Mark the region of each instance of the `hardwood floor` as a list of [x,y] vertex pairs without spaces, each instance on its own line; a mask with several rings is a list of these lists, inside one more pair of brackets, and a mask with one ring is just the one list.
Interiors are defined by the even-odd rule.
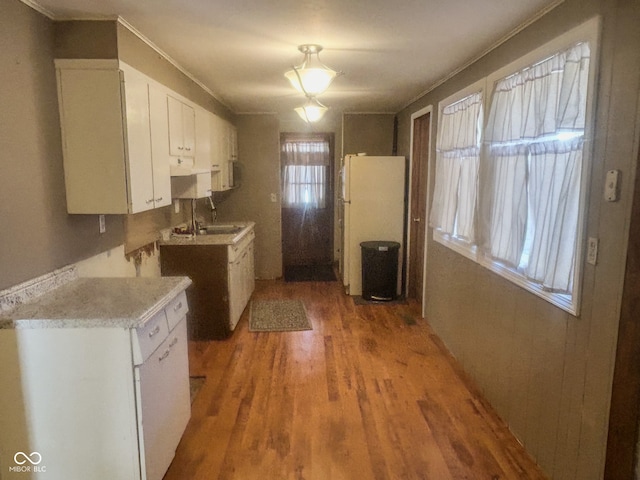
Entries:
[[190,343],[190,375],[207,377],[192,406],[192,417],[165,480],[214,479],[380,480],[385,479],[542,479],[546,478],[446,351],[425,320],[420,319],[418,305],[355,305],[338,283],[260,281],[252,298],[294,298],[303,300],[314,329],[310,331],[274,333],[248,332],[248,307],[231,339],[224,341]]

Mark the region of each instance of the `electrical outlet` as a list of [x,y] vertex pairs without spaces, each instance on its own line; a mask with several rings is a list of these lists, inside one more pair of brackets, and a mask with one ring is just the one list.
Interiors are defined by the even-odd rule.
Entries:
[[174,211],[176,214],[180,212],[180,200],[178,199],[174,199]]
[[106,215],[103,214],[99,215],[99,231],[101,234],[106,232],[106,225],[105,216]]
[[598,239],[593,237],[588,237],[587,254],[587,263],[592,265],[596,265],[597,261],[598,249]]

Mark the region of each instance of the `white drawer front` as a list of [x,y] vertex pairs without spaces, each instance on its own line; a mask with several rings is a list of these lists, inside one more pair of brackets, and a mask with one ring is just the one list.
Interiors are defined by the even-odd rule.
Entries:
[[228,259],[229,263],[234,262],[244,251],[251,243],[255,239],[255,234],[254,230],[252,230],[242,238],[237,244],[229,245],[228,248]]
[[143,363],[149,356],[167,337],[169,332],[166,314],[164,308],[141,327],[132,332],[132,337],[134,364],[139,365]]
[[186,314],[188,311],[188,305],[187,301],[186,292],[182,291],[176,298],[169,303],[165,309],[167,317],[169,330],[172,331],[175,327]]

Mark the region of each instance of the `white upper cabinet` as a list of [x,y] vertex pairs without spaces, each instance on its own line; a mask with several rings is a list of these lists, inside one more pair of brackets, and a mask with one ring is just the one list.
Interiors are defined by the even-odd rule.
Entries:
[[178,165],[182,166],[186,164],[193,166],[193,159],[196,153],[195,135],[196,131],[195,121],[195,111],[193,107],[184,103],[171,95],[167,95],[167,107],[169,123],[169,152],[172,157],[176,157]]
[[62,132],[67,208],[68,213],[87,214],[114,214],[135,213],[169,204],[171,200],[167,187],[170,181],[166,156],[161,155],[162,132],[167,130],[156,116],[154,81],[122,62],[107,60],[56,60],[59,102]]
[[196,105],[194,108],[195,114],[195,155],[193,168],[183,164],[179,168],[173,167],[173,175],[171,178],[171,190],[172,198],[200,198],[210,196],[212,192],[212,180],[210,159],[211,155],[210,126],[210,113],[202,107]]
[[233,187],[233,161],[237,160],[237,131],[235,126],[223,119],[217,116],[212,114],[210,118],[211,138],[211,164],[212,172],[217,172],[212,175],[212,187],[214,191],[218,191],[227,190]]
[[149,83],[149,96],[151,135],[151,143],[154,192],[154,203],[155,207],[165,206],[171,204],[171,189],[170,164],[168,160],[169,141],[168,118],[166,108],[166,89],[159,84]]

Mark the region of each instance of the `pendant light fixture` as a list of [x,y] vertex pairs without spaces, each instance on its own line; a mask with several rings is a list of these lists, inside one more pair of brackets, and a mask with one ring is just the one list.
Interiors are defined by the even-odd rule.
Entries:
[[326,90],[332,82],[335,77],[341,74],[323,64],[319,58],[319,52],[324,48],[316,44],[305,44],[297,47],[304,55],[304,59],[301,65],[295,66],[284,74],[295,89],[309,97],[317,96]]
[[320,120],[326,112],[328,108],[320,103],[316,98],[312,97],[308,97],[307,102],[302,106],[294,109],[299,116],[307,123],[312,123]]

